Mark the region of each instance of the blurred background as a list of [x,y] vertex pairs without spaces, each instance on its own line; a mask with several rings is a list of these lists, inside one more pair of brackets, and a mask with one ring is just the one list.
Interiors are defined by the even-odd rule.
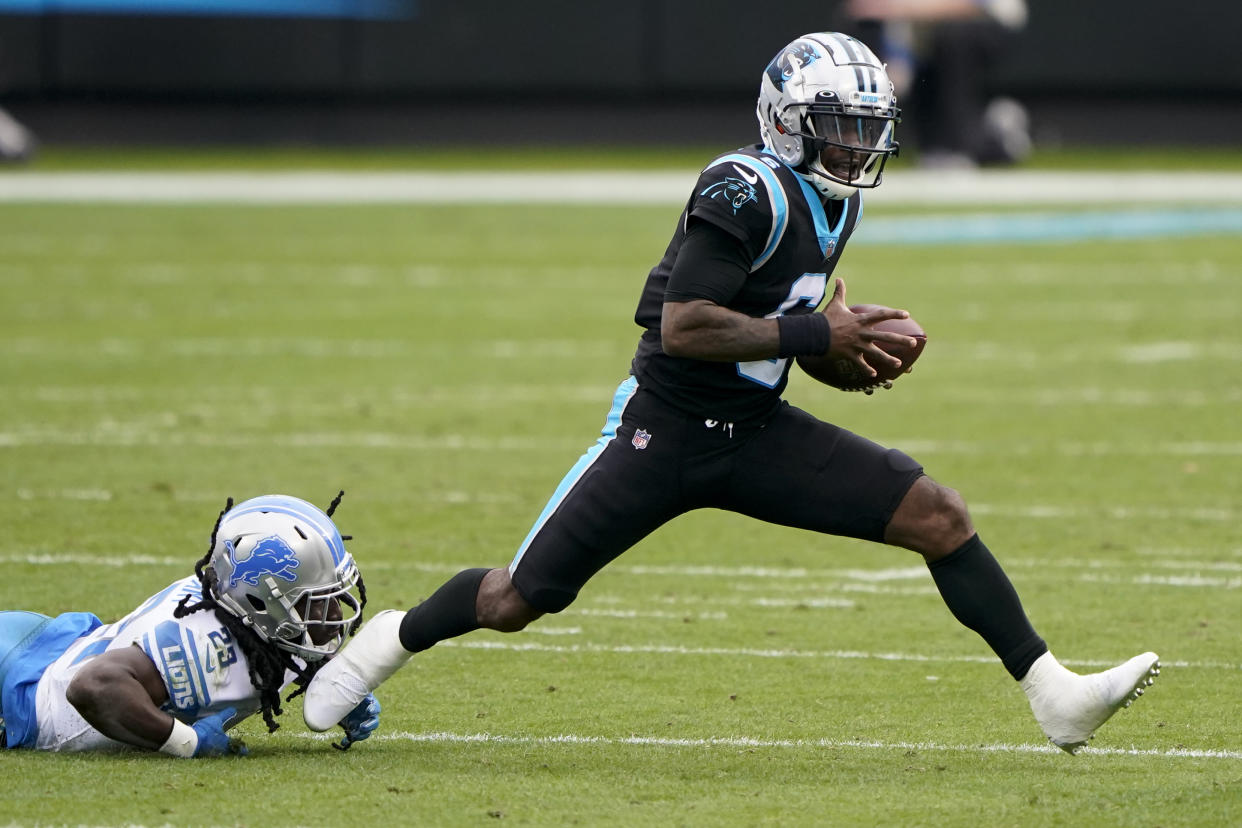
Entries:
[[[738,144],[755,140],[753,105],[759,71],[780,47],[801,33],[832,28],[854,31],[885,56],[902,91],[904,149],[929,162],[938,148],[948,164],[1013,163],[1035,150],[1072,146],[1238,146],[1242,125],[1242,61],[1237,48],[1242,6],[1234,0],[1203,0],[1183,6],[1150,0],[987,2],[983,20],[966,21],[946,3],[904,2],[789,0],[758,13],[752,0],[632,0],[628,2],[512,0],[0,0],[0,105],[12,116],[0,124],[0,150],[11,159],[29,158],[34,147],[152,145],[467,147],[475,145]],[[980,112],[998,100],[1018,104],[988,114],[1009,132],[1011,157],[982,155],[937,133],[934,117],[948,99],[967,97]]]

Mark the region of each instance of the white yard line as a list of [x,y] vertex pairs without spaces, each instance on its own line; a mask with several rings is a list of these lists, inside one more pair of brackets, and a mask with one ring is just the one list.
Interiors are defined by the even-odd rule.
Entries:
[[[693,647],[661,644],[609,645],[586,643],[567,645],[553,645],[523,640],[518,636],[508,640],[453,639],[440,642],[437,646],[457,649],[519,652],[536,652],[572,655],[606,654],[813,660],[867,660],[937,664],[975,664],[996,665],[998,660],[994,655],[930,655],[921,653],[842,650],[806,650],[712,647]],[[1242,661],[1203,661],[1161,660],[1161,668],[1202,669],[1242,671]],[[1075,669],[1114,667],[1122,657],[1112,659],[1061,659],[1061,663]]]
[[[560,452],[586,448],[589,441],[566,437],[486,437],[469,434],[442,434],[432,436],[401,432],[337,431],[294,432],[272,436],[183,430],[173,427],[176,418],[170,411],[164,417],[132,422],[109,422],[88,430],[33,426],[0,431],[0,449],[36,446],[190,446],[204,448],[237,448],[264,446],[367,449],[383,451],[434,452]],[[1065,457],[1152,456],[1186,458],[1242,456],[1242,442],[1176,442],[1154,445],[1119,442],[1066,443],[1051,447],[1043,443],[998,443],[928,440],[877,434],[879,443],[894,446],[914,455],[983,456],[1026,456],[1054,454]],[[1119,505],[1106,508],[1037,504],[1018,506],[979,504],[971,507],[973,512],[1034,518],[1098,516],[1126,519],[1143,515],[1214,521],[1234,521],[1241,516],[1237,509],[1212,507],[1168,509]],[[65,499],[107,499],[103,489],[87,497],[72,496],[66,489]],[[473,502],[486,496],[460,493],[461,502]],[[24,489],[26,499],[35,499],[34,490]]]
[[[1201,407],[1235,405],[1242,401],[1242,388],[1227,387],[1180,389],[1078,387],[1003,389],[955,386],[941,389],[924,385],[920,390],[926,399],[945,398],[960,403],[1048,406],[1108,406],[1131,408]],[[354,389],[352,398],[395,408],[506,403],[598,403],[611,398],[615,385],[581,385],[575,386],[532,384],[509,385],[490,383],[486,385],[423,388],[379,387]],[[200,386],[171,388],[165,385],[143,386],[117,384],[108,386],[26,385],[3,389],[9,400],[52,405],[100,404],[121,401],[147,401],[179,406],[196,405],[219,394],[234,393],[234,389]],[[285,412],[293,406],[286,389],[254,385],[236,391],[246,402],[247,409],[266,414]],[[321,402],[298,400],[295,409],[319,415],[339,414],[343,407],[339,401]],[[831,396],[833,391],[794,376],[795,394],[809,391]],[[33,342],[26,340],[22,346],[27,354],[41,355]],[[45,351],[48,356],[59,350],[49,342]]]
[[[938,594],[929,584],[926,566],[878,569],[689,565],[616,564],[611,565],[606,572],[629,577],[667,577],[683,581],[701,578],[731,581],[735,592],[807,592],[811,597],[796,597],[764,595],[751,597],[701,598],[691,596],[655,597],[650,601],[675,605],[706,603],[737,606],[851,608],[855,601],[822,597],[823,590],[895,595]],[[1131,561],[1072,558],[1005,558],[1005,566],[1015,569],[1078,571],[1077,581],[1149,585],[1238,588],[1242,585],[1242,564],[1228,561],[1146,560],[1138,563]],[[29,551],[0,553],[0,564],[22,564],[36,566],[184,566],[185,558],[175,556],[130,555],[102,555]],[[566,613],[612,617],[684,617],[685,612],[639,611],[616,606],[624,601],[617,596],[597,595],[590,602],[610,606],[596,609],[570,608]],[[413,571],[431,574],[454,574],[468,565],[461,562],[435,563],[405,561],[370,563],[367,568],[388,571]],[[1223,548],[1219,550],[1198,550],[1190,554],[1242,555],[1242,550]],[[1160,554],[1160,550],[1140,550],[1145,557]],[[89,500],[107,500],[96,493],[88,492]],[[57,499],[62,493],[46,492],[45,499]],[[1108,569],[1126,571],[1123,576],[1100,571]],[[913,586],[888,586],[896,582],[905,582]],[[1173,549],[1170,554],[1186,554]]]
[[[341,340],[313,337],[200,337],[171,339],[155,343],[136,337],[110,336],[68,343],[52,336],[22,336],[5,339],[5,348],[14,356],[33,359],[128,359],[224,357],[241,358],[293,357],[361,360],[460,359],[467,358],[524,360],[629,358],[633,351],[632,341],[558,339],[510,340],[473,340],[467,343],[446,342],[430,345],[409,340],[356,338]],[[1148,365],[1205,362],[1242,362],[1242,340],[1218,340],[1210,342],[1158,342],[1102,347],[1093,352],[1093,364]],[[1008,343],[978,341],[968,344],[946,343],[939,358],[955,363],[1001,362],[1022,367],[1060,363],[1081,365],[1082,345],[1038,349],[1015,347]],[[1025,394],[1101,394],[1098,389],[1029,388]],[[1227,387],[1214,392],[1223,395],[1236,394],[1236,389]],[[1154,393],[1151,388],[1136,393]]]
[[[276,204],[339,204],[396,203],[677,205],[684,202],[698,175],[697,169],[669,171],[617,170],[484,172],[195,171],[177,172],[59,172],[17,171],[0,175],[0,202],[223,203]],[[875,204],[911,205],[982,204],[1097,204],[1242,203],[1242,173],[1182,172],[1173,177],[1164,172],[1055,172],[1030,170],[935,173],[913,170],[893,173],[869,198]]]
[[[485,733],[456,733],[437,731],[423,733],[403,732],[379,733],[371,738],[382,741],[404,741],[420,743],[486,744],[547,747],[589,745],[667,748],[786,749],[827,749],[873,751],[916,751],[931,752],[1045,754],[1059,755],[1063,752],[1049,744],[982,744],[960,745],[921,742],[823,739],[811,740],[769,739],[746,737],[678,738],[640,736],[636,735],[616,737],[567,734],[548,736],[508,735]],[[1157,749],[1088,747],[1079,752],[1081,756],[1140,757],[1182,759],[1242,760],[1242,751],[1181,748]],[[338,739],[333,734],[299,733],[300,737],[317,740]]]

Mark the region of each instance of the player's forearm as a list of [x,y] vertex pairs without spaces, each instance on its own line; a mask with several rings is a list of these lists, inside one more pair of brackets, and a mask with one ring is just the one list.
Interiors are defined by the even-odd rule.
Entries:
[[750,317],[704,300],[690,302],[664,304],[661,332],[662,343],[665,353],[671,356],[709,361],[742,361],[775,358],[780,348],[780,334],[777,320]]
[[101,675],[79,681],[81,675],[71,683],[65,697],[89,724],[105,736],[118,742],[157,751],[168,738],[173,726],[173,718],[155,706],[141,684],[131,677]]

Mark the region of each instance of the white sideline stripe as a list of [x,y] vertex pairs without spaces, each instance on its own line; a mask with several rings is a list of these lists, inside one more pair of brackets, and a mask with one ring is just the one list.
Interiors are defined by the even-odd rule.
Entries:
[[[621,344],[603,340],[541,339],[525,341],[505,340],[478,340],[463,344],[451,343],[430,346],[396,339],[364,339],[332,340],[310,336],[292,337],[203,337],[175,339],[153,343],[130,337],[110,336],[79,342],[66,342],[55,336],[28,335],[10,338],[5,343],[14,355],[36,359],[62,359],[71,357],[144,360],[156,357],[318,357],[336,359],[385,360],[471,358],[528,360],[533,359],[601,359],[633,354],[629,337]],[[1165,341],[1097,348],[1092,357],[1095,363],[1112,362],[1128,365],[1207,361],[1226,362],[1242,361],[1242,341]],[[945,343],[941,357],[953,363],[973,365],[980,362],[1004,362],[1009,365],[1030,366],[1057,363],[1079,364],[1083,358],[1080,345],[1028,350],[1005,342],[978,341],[967,344]],[[1218,393],[1231,400],[1237,389],[1225,388]],[[543,399],[551,398],[563,389],[554,386]],[[1066,389],[1052,389],[1055,394]]]
[[1242,577],[1225,578],[1196,575],[1177,576],[1173,575],[1139,575],[1127,578],[1088,573],[1079,576],[1077,580],[1093,583],[1167,586],[1182,587],[1204,587],[1230,589],[1230,590],[1242,588]]
[[[475,172],[433,172],[399,171],[375,172],[311,171],[58,172],[16,171],[0,175],[0,202],[220,203],[273,204],[552,204],[681,205],[698,176],[697,169],[666,171],[620,170]],[[1000,204],[1169,203],[1242,203],[1242,173],[1184,172],[1173,177],[1162,172],[1121,172],[979,171],[954,174],[910,170],[886,178],[884,186],[868,196],[873,203],[934,205],[984,203]]]
[[[521,498],[513,492],[493,492],[471,493],[453,490],[438,490],[421,493],[418,497],[421,502],[438,502],[457,505],[482,503],[493,504],[518,502]],[[26,501],[45,500],[92,501],[109,501],[113,499],[113,492],[105,489],[64,489],[36,490],[23,487],[16,490],[14,495],[20,500]],[[219,498],[213,494],[186,493],[178,491],[171,494],[174,500],[180,502],[218,502]],[[0,438],[0,448],[5,445]]]
[[[928,577],[923,567],[911,568],[909,577],[920,582],[916,587],[887,587],[877,585],[893,580],[884,571],[780,569],[749,568],[614,566],[610,571],[621,574],[687,577],[734,577],[794,580],[811,583],[807,591],[821,592],[831,590],[849,593],[936,597],[939,593],[933,585],[923,583]],[[565,614],[623,617],[723,619],[729,617],[725,610],[690,610],[692,604],[734,607],[825,609],[850,609],[857,603],[849,598],[834,598],[816,594],[791,597],[760,596],[751,598],[731,597],[696,598],[685,596],[654,599],[659,602],[687,608],[681,612],[619,609],[570,608]],[[1227,577],[1201,574],[1198,570],[1239,571],[1240,565],[1157,562],[1150,566],[1166,569],[1182,568],[1183,574],[1157,574],[1141,571],[1123,576],[1086,571],[1074,576],[1080,582],[1149,587],[1232,590],[1242,589],[1242,576]],[[187,560],[178,557],[137,555],[103,557],[78,554],[29,553],[0,555],[0,563],[39,566],[97,566],[117,568],[137,565],[183,567]],[[367,570],[386,571],[406,569],[435,573],[455,573],[464,567],[456,564],[397,564],[378,562],[368,565]],[[1094,562],[1020,561],[1007,561],[1011,567],[1096,569],[1122,564]],[[778,590],[789,588],[770,584],[754,587],[744,584],[734,584],[737,591]],[[610,603],[614,598],[604,595],[594,599],[600,603]]]
[[[928,572],[925,566],[871,570],[850,568],[840,569],[829,568],[692,565],[636,565],[614,564],[607,569],[610,573],[634,576],[662,576],[682,578],[710,577],[744,579],[791,580],[797,582],[810,582],[826,580],[849,580],[867,583],[884,583],[900,580],[927,581]],[[1242,572],[1242,563],[1169,560],[1150,561],[1136,567],[1132,562],[1076,559],[1006,558],[1003,563],[1009,568],[1058,568],[1090,571],[1113,568],[1125,568],[1132,571],[1147,568],[1196,572],[1202,570]],[[87,554],[30,552],[0,554],[0,563],[21,563],[37,565],[96,565],[121,567],[135,565],[180,565],[186,563],[185,557],[140,555],[91,555]],[[368,564],[368,568],[391,570],[413,570],[428,573],[457,573],[467,566],[463,563],[431,563],[414,561],[401,563],[379,562]],[[770,589],[770,584],[739,584],[735,588],[743,591]],[[686,602],[684,596],[667,599],[674,603]],[[1164,577],[1142,573],[1135,578]],[[1148,554],[1160,554],[1161,550],[1141,550]],[[609,614],[614,611],[596,610],[596,614]],[[810,589],[821,589],[822,585],[813,583]],[[1240,554],[1242,550],[1232,550],[1232,554]],[[603,601],[618,600],[604,597]]]
[[[504,641],[451,639],[440,642],[437,646],[464,649],[521,652],[545,652],[563,654],[631,654],[694,656],[720,656],[777,659],[873,660],[895,662],[975,664],[998,665],[998,659],[992,655],[928,655],[916,653],[854,651],[850,650],[798,650],[776,649],[693,647],[654,644],[646,645],[609,645],[595,644],[553,645],[530,642],[509,643]],[[1180,668],[1242,670],[1242,662],[1190,661],[1167,661],[1162,659],[1160,665],[1162,669],[1173,667]],[[1116,666],[1121,660],[1077,659],[1059,659],[1063,665],[1079,668],[1102,668]]]
[[[557,746],[564,745],[636,746],[666,748],[737,748],[838,749],[980,753],[1023,753],[1060,755],[1063,751],[1049,744],[982,744],[958,745],[921,742],[822,739],[814,740],[763,739],[748,737],[681,738],[637,736],[616,737],[563,734],[551,736],[516,736],[485,733],[465,734],[438,731],[423,733],[401,732],[375,734],[371,739],[386,741],[407,741],[421,743],[441,743]],[[1242,751],[1180,748],[1160,749],[1087,747],[1080,751],[1080,756],[1110,756],[1242,760]],[[329,733],[303,733],[301,737],[319,740],[339,738]]]
[[754,578],[792,578],[797,579],[819,577],[846,578],[865,581],[880,582],[896,580],[924,580],[928,573],[926,566],[917,566],[871,570],[859,569],[810,569],[797,567],[783,568],[751,566],[725,567],[710,565],[633,565],[614,567],[614,571],[623,571],[633,575],[661,575],[698,577],[707,576]]
[[[702,566],[692,565],[617,565],[610,567],[609,572],[633,576],[706,577],[776,580],[790,580],[807,585],[807,591],[818,592],[831,587],[844,592],[904,595],[938,595],[934,586],[927,585],[928,573],[924,566],[880,570]],[[1205,576],[1201,572],[1242,572],[1242,563],[1155,560],[1138,567],[1124,561],[1009,559],[1004,562],[1009,568],[1062,569],[1084,570],[1076,576],[1079,582],[1202,588],[1242,589],[1242,576]],[[101,556],[83,554],[34,552],[28,553],[0,554],[0,563],[51,566],[183,566],[188,562],[182,557],[141,555]],[[857,604],[853,600],[816,595],[800,597],[726,597],[702,599],[685,596],[654,599],[668,604],[681,605],[704,603],[716,605],[772,607],[851,608]],[[457,573],[465,564],[412,562],[406,563],[374,562],[366,568],[377,570],[412,570],[429,573]],[[686,613],[572,607],[565,614],[623,617],[685,617]],[[742,584],[733,587],[740,592],[790,588],[770,584]],[[917,581],[919,586],[890,588],[877,586],[899,580]],[[1098,570],[1124,567],[1132,572],[1124,576],[1105,574]],[[724,611],[703,611],[698,617],[728,617]],[[1146,573],[1143,569],[1181,570],[1170,574]],[[595,598],[598,603],[621,602],[609,595]],[[830,586],[821,582],[834,581]]]
[[591,617],[622,618],[627,619],[642,618],[679,619],[692,618],[698,620],[724,620],[728,619],[728,613],[723,611],[707,611],[687,613],[683,612],[634,610],[623,609],[571,608],[560,613],[564,615],[579,615]]
[[[115,446],[182,446],[239,448],[272,445],[305,448],[346,448],[412,451],[547,452],[582,448],[587,440],[573,437],[486,437],[473,434],[444,434],[432,436],[408,433],[352,431],[293,432],[275,435],[255,435],[183,431],[169,428],[169,421],[177,416],[172,412],[163,412],[140,422],[112,422],[90,429],[67,429],[32,427],[0,432],[0,449],[31,446],[80,445]],[[1144,443],[1061,443],[1050,447],[1041,443],[995,443],[933,440],[876,435],[877,442],[898,447],[911,454],[1044,456],[1050,452],[1067,457],[1131,456],[1211,457],[1242,456],[1242,441],[1173,442],[1156,445]],[[994,514],[1015,514],[1031,517],[1059,517],[1084,515],[1128,518],[1137,515],[1191,518],[1209,520],[1237,520],[1237,510],[1220,508],[1178,509],[1174,510],[1143,507],[1120,507],[1109,509],[1032,506],[1023,508],[979,505],[971,510],[994,509]]]
[[[1128,520],[1135,518],[1153,518],[1167,520],[1177,520],[1186,519],[1227,522],[1236,522],[1239,516],[1237,510],[1210,508],[1189,508],[1171,509],[1152,507],[1126,507],[1122,506],[1093,508],[1083,507],[1068,507],[1044,505],[1031,505],[1022,507],[979,504],[970,506],[970,511],[977,515],[991,515],[1040,519],[1105,518]],[[1223,455],[1231,452],[1219,452]]]
[[[1078,405],[1132,407],[1199,407],[1242,403],[1242,389],[1229,388],[1178,390],[1080,388],[1005,390],[955,387],[943,395],[960,403],[1057,406]],[[614,390],[604,386],[511,386],[488,385],[460,388],[444,388],[409,391],[402,389],[359,389],[354,395],[356,399],[366,399],[389,406],[417,406],[421,405],[561,402],[598,403]],[[156,388],[118,385],[109,387],[27,386],[4,389],[10,400],[54,404],[105,403],[115,401],[147,401],[190,406],[205,398],[211,399],[228,389],[199,388],[179,393],[165,387]],[[290,409],[289,401],[270,388],[252,386],[241,391],[248,409],[264,414],[284,413]],[[297,410],[319,414],[340,413],[340,402],[309,403],[302,401]],[[820,386],[799,379],[797,385],[804,390],[821,393]],[[936,389],[923,388],[929,400]],[[833,391],[825,388],[822,393],[829,396]]]

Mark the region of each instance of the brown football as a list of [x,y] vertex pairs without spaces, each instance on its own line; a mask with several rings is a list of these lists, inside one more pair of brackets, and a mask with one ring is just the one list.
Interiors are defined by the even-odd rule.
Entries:
[[[893,368],[887,364],[872,364],[878,373],[875,377],[868,376],[858,364],[849,360],[832,358],[827,355],[810,357],[798,356],[796,362],[803,371],[819,381],[841,390],[860,390],[875,386],[885,381],[894,380],[911,368],[920,356],[927,342],[927,336],[921,325],[910,317],[905,319],[885,320],[875,325],[876,330],[899,333],[914,338],[917,344],[912,348],[894,343],[881,342],[876,343],[881,349],[902,360],[901,368]],[[871,304],[859,304],[849,308],[855,313],[867,312],[883,307]]]

